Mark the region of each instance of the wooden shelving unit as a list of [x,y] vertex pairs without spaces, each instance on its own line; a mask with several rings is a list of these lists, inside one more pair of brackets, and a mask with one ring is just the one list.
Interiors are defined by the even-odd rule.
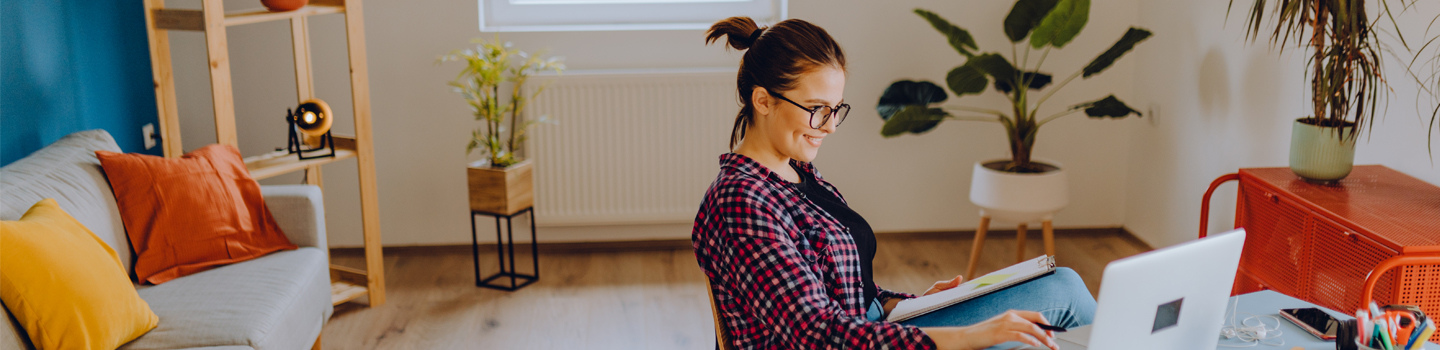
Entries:
[[273,21],[290,21],[297,91],[297,103],[314,97],[307,18],[318,15],[343,14],[345,18],[355,133],[353,137],[335,135],[337,157],[301,160],[293,155],[278,152],[244,158],[252,177],[260,179],[303,170],[309,183],[319,185],[321,166],[327,163],[353,158],[357,159],[366,269],[361,270],[331,265],[332,301],[337,305],[367,295],[371,307],[385,303],[384,273],[375,179],[367,68],[361,0],[311,0],[309,5],[295,11],[271,12],[264,8],[226,13],[221,0],[200,0],[201,10],[164,8],[165,0],[144,0],[155,88],[164,153],[168,158],[183,155],[168,34],[170,30],[199,31],[205,34],[217,143],[238,145],[226,27]]

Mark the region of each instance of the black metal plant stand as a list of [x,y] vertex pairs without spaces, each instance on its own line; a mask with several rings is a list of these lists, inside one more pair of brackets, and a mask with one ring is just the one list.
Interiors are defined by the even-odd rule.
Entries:
[[[476,286],[509,291],[514,291],[533,283],[539,279],[538,266],[538,250],[535,238],[535,224],[533,207],[528,207],[509,215],[472,210],[471,214],[472,234],[472,255],[474,262]],[[497,243],[496,247],[499,260],[500,271],[482,279],[479,267],[479,251],[475,215],[482,215],[494,217],[496,224]],[[512,218],[525,213],[530,213],[530,221],[532,261],[532,275],[521,274],[516,271],[513,235]],[[503,217],[505,221],[505,235],[508,239],[502,239],[500,222]],[[508,286],[495,280],[509,277]]]

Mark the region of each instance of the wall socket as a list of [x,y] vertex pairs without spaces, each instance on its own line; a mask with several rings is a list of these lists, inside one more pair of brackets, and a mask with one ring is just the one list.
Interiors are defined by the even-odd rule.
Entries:
[[151,149],[157,145],[155,129],[153,123],[148,123],[142,126],[142,138],[144,142],[145,149]]

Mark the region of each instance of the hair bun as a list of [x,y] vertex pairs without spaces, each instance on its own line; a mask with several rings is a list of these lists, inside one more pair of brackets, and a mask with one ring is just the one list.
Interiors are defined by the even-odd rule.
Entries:
[[764,29],[757,29],[747,38],[748,46],[753,47],[755,42],[760,38],[764,31]]
[[745,50],[751,48],[765,30],[761,28],[750,17],[731,17],[714,23],[706,34],[706,41],[707,45],[716,41],[722,36],[726,37],[728,46],[737,50]]

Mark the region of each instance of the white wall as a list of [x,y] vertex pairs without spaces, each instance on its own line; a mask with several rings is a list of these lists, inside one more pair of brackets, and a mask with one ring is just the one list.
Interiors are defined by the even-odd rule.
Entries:
[[[791,0],[790,15],[822,25],[843,45],[849,60],[847,99],[855,108],[844,127],[827,142],[816,164],[878,231],[971,230],[978,224],[977,209],[966,200],[971,165],[978,160],[1006,156],[1005,139],[998,124],[949,122],[927,135],[883,139],[877,134],[881,124],[873,105],[889,82],[903,78],[935,80],[943,85],[943,75],[964,60],[947,46],[943,37],[910,12],[915,6],[930,9],[972,31],[983,50],[1009,52],[1000,24],[1012,1],[843,1]],[[366,1],[365,13],[382,229],[385,245],[467,244],[465,145],[472,123],[462,100],[445,86],[458,67],[434,65],[436,56],[467,45],[468,38],[494,35],[477,31],[476,1]],[[1072,205],[1054,219],[1058,227],[1115,227],[1126,223],[1126,190],[1142,189],[1126,185],[1135,159],[1148,159],[1132,150],[1138,144],[1129,131],[1146,120],[1092,120],[1072,115],[1042,129],[1035,155],[1066,163],[1073,181]],[[282,112],[295,104],[287,26],[283,22],[231,27],[230,40],[242,153],[252,156],[284,144]],[[705,47],[701,31],[647,31],[643,32],[507,33],[500,37],[528,50],[544,48],[566,57],[570,69],[625,69],[736,66],[740,55],[716,45]],[[214,142],[202,37],[192,33],[172,34],[186,150]],[[1062,77],[1080,68],[1136,22],[1136,0],[1095,1],[1088,26],[1068,48],[1050,54],[1043,71]],[[317,93],[343,116],[350,112],[341,16],[314,17],[311,28]],[[332,246],[358,246],[361,240],[353,160],[326,167],[327,222]],[[1103,75],[1075,83],[1054,97],[1048,111],[1113,93],[1142,110],[1150,103],[1130,84],[1148,81],[1134,76],[1139,56],[1129,56]],[[540,229],[541,241],[586,241],[689,237],[689,223],[667,225]],[[1156,37],[1141,45],[1137,52],[1157,54],[1165,41],[1182,40],[1166,28],[1155,28]],[[1006,106],[997,92],[964,99],[967,104],[993,108]],[[480,221],[481,239],[493,234],[490,222]],[[296,183],[299,176],[286,176],[265,183]],[[336,133],[348,133],[354,128],[342,119]],[[229,2],[229,7],[251,7],[251,3]]]
[[[1283,57],[1263,43],[1253,45],[1244,42],[1243,12],[1232,13],[1227,25],[1224,1],[1151,0],[1139,2],[1139,23],[1157,32],[1148,49],[1140,52],[1134,83],[1137,100],[1148,101],[1156,116],[1130,130],[1125,226],[1154,247],[1166,246],[1194,238],[1197,234],[1201,197],[1211,180],[1244,167],[1287,166],[1291,122],[1309,113],[1305,64],[1300,50],[1287,50]],[[1436,168],[1425,151],[1427,113],[1423,122],[1415,111],[1417,86],[1399,70],[1404,61],[1387,55],[1386,71],[1394,89],[1391,102],[1369,137],[1361,138],[1356,155],[1356,164],[1382,164],[1434,184],[1440,184],[1440,168]],[[1232,227],[1236,185],[1223,185],[1212,201],[1211,233]],[[1424,2],[1412,13],[1400,17],[1407,39],[1420,37],[1428,20],[1440,11],[1440,4]],[[1401,57],[1410,57],[1396,41],[1391,43]],[[1432,103],[1427,97],[1419,102]]]

